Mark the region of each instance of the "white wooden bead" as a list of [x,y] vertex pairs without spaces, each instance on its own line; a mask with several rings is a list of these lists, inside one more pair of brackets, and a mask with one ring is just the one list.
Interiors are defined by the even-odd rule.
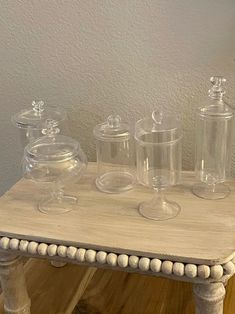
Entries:
[[119,266],[123,268],[127,267],[128,265],[128,255],[124,254],[120,254],[118,257],[117,261]]
[[161,260],[160,260],[156,258],[155,258],[151,260],[150,265],[150,269],[154,272],[159,272],[161,271],[161,267],[162,263]]
[[76,253],[76,259],[80,262],[84,262],[85,260],[85,256],[86,250],[82,248],[79,248]]
[[194,264],[186,264],[185,267],[185,275],[190,278],[195,278],[197,275],[197,266]]
[[77,248],[72,246],[70,246],[69,248],[68,246],[67,253],[67,257],[71,259],[75,259],[76,258]]
[[235,266],[233,262],[231,261],[223,265],[223,269],[224,269],[226,275],[233,275],[235,272]]
[[130,256],[129,259],[129,265],[130,267],[135,269],[138,268],[139,261],[139,257],[135,256]]
[[94,250],[88,249],[85,254],[85,260],[90,263],[94,263],[96,260],[96,251]]
[[38,246],[37,250],[39,255],[43,256],[47,255],[47,251],[48,245],[44,243],[40,243]]
[[47,252],[49,256],[56,256],[57,254],[57,245],[53,244],[52,244],[48,246]]
[[183,263],[177,262],[176,261],[173,265],[173,274],[177,276],[184,276],[184,268],[185,268]]
[[107,259],[107,253],[103,251],[99,251],[98,253],[97,251],[96,258],[97,262],[101,264],[105,264]]
[[63,258],[67,256],[67,247],[63,245],[59,245],[61,246],[58,246],[57,250],[57,254],[61,257],[63,257]]
[[0,247],[3,249],[7,249],[5,250],[9,249],[10,241],[11,240],[7,237],[2,237],[0,241]]
[[28,248],[28,252],[31,254],[36,254],[37,252],[38,243],[33,241],[32,241],[30,242],[29,243]]
[[211,278],[218,280],[219,279],[223,276],[223,267],[220,265],[213,265],[215,266],[211,266],[210,273]]
[[27,250],[29,243],[27,240],[21,240],[19,246],[19,250],[23,252],[27,252]]
[[9,246],[11,250],[18,250],[19,246],[19,241],[20,243],[19,239],[16,239],[14,238],[10,240]]
[[107,256],[107,263],[112,266],[116,266],[117,264],[117,255],[114,253],[109,253]]
[[162,265],[161,269],[163,273],[168,275],[172,273],[173,267],[173,262],[169,261],[164,261],[162,264]]
[[140,270],[144,271],[148,271],[150,267],[150,259],[145,257],[141,257],[139,261],[139,266]]
[[200,278],[205,279],[209,278],[210,276],[210,267],[207,265],[199,265],[197,269],[198,275]]

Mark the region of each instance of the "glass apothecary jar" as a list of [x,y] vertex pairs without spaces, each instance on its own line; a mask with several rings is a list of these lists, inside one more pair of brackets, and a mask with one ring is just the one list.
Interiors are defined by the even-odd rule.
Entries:
[[98,170],[96,185],[99,190],[108,193],[120,193],[129,190],[133,187],[135,181],[134,168],[134,144],[133,137],[131,134],[129,125],[121,120],[121,117],[117,115],[112,115],[107,118],[107,121],[96,126],[93,131],[96,141],[97,164]]
[[65,185],[79,179],[85,171],[87,164],[87,160],[85,155],[78,142],[70,137],[59,135],[58,122],[51,120],[47,120],[45,129],[41,130],[45,135],[30,143],[25,148],[23,162],[23,170],[25,178],[30,179],[36,182],[51,183],[51,192],[46,198],[41,200],[38,205],[39,211],[49,214],[59,214],[72,210],[77,201],[77,196],[65,195],[64,190]]
[[233,120],[234,113],[229,106],[223,99],[225,92],[224,86],[226,79],[220,76],[215,76],[210,79],[212,84],[206,104],[198,109],[196,117],[196,155],[195,170],[196,178],[201,182],[193,185],[193,193],[197,196],[206,199],[221,199],[227,196],[230,192],[229,186],[224,184],[230,173],[231,163],[231,151]]
[[143,202],[139,205],[139,210],[140,214],[149,219],[158,220],[164,220],[175,217],[180,211],[180,207],[176,202],[167,200],[164,193],[164,190],[179,183],[181,176],[182,152],[182,132],[179,120],[175,116],[163,114],[161,111],[153,111],[152,117],[141,119],[136,123],[135,132],[136,145],[137,165],[137,180],[143,185],[153,188],[155,192],[153,199],[149,201]]
[[12,121],[14,125],[18,128],[20,136],[21,143],[23,148],[30,142],[42,136],[42,129],[47,119],[51,119],[60,123],[66,119],[66,115],[65,111],[61,108],[55,107],[47,107],[43,101],[39,100],[40,101],[32,101],[32,108],[24,109],[12,116]]

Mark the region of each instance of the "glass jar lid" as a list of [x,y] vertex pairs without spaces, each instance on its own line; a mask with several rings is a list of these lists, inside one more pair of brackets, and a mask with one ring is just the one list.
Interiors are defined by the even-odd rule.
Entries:
[[225,78],[221,76],[214,76],[209,79],[212,84],[211,90],[210,88],[208,92],[209,97],[208,102],[205,106],[198,109],[201,116],[207,116],[213,118],[217,117],[218,118],[230,118],[233,116],[233,112],[230,106],[225,102],[223,98],[225,93],[225,88],[224,86],[226,82]]
[[79,143],[75,140],[67,136],[59,135],[60,129],[57,127],[59,122],[49,119],[46,122],[46,127],[41,131],[44,135],[26,146],[25,151],[25,158],[32,160],[35,162],[63,162],[71,159],[79,154],[84,155],[84,154],[80,147]]
[[63,109],[56,107],[49,107],[51,108],[46,107],[44,102],[40,100],[41,101],[33,101],[32,104],[32,108],[26,109],[21,110],[20,112],[13,115],[12,120],[13,123],[16,127],[25,129],[29,128],[36,129],[42,129],[43,125],[44,124],[45,124],[46,119],[51,119],[59,122],[63,121],[66,117],[65,111]]
[[162,111],[157,110],[152,112],[152,116],[148,118],[144,118],[138,121],[137,121],[135,129],[135,136],[136,140],[140,142],[152,144],[161,144],[170,143],[178,140],[182,138],[182,133],[181,124],[179,119],[173,115],[164,114]]
[[121,116],[117,115],[110,115],[105,122],[96,126],[95,127],[93,131],[95,138],[99,140],[108,141],[119,141],[126,140],[130,138],[130,128],[128,123],[122,122]]

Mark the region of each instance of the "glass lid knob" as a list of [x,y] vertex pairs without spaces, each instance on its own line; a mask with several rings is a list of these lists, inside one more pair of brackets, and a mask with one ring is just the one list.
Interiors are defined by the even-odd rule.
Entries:
[[210,78],[210,82],[212,83],[212,87],[211,88],[208,92],[209,96],[214,99],[219,99],[220,101],[225,93],[225,89],[224,87],[226,80],[224,77],[220,76],[214,76]]
[[34,101],[32,102],[33,110],[35,113],[35,114],[40,116],[44,110],[45,109],[44,107],[44,103],[41,99],[40,101]]
[[107,119],[107,123],[110,128],[118,128],[120,126],[121,122],[121,117],[118,115],[110,115]]
[[152,113],[152,117],[153,121],[157,124],[161,124],[163,120],[163,112],[159,110],[154,111]]
[[47,119],[45,123],[45,127],[46,128],[42,129],[42,134],[46,135],[50,137],[53,137],[60,132],[60,129],[56,126],[58,126],[58,121],[56,121],[52,119]]

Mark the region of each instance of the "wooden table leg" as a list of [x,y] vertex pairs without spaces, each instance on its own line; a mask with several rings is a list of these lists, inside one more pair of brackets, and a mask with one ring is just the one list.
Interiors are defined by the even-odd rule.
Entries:
[[196,314],[223,314],[223,303],[225,295],[225,288],[223,283],[212,283],[208,284],[194,284],[194,294],[196,306]]
[[10,314],[30,314],[30,300],[27,292],[22,261],[21,263],[20,257],[7,253],[2,253],[1,251],[0,256],[0,280],[4,298],[4,305],[5,313]]

